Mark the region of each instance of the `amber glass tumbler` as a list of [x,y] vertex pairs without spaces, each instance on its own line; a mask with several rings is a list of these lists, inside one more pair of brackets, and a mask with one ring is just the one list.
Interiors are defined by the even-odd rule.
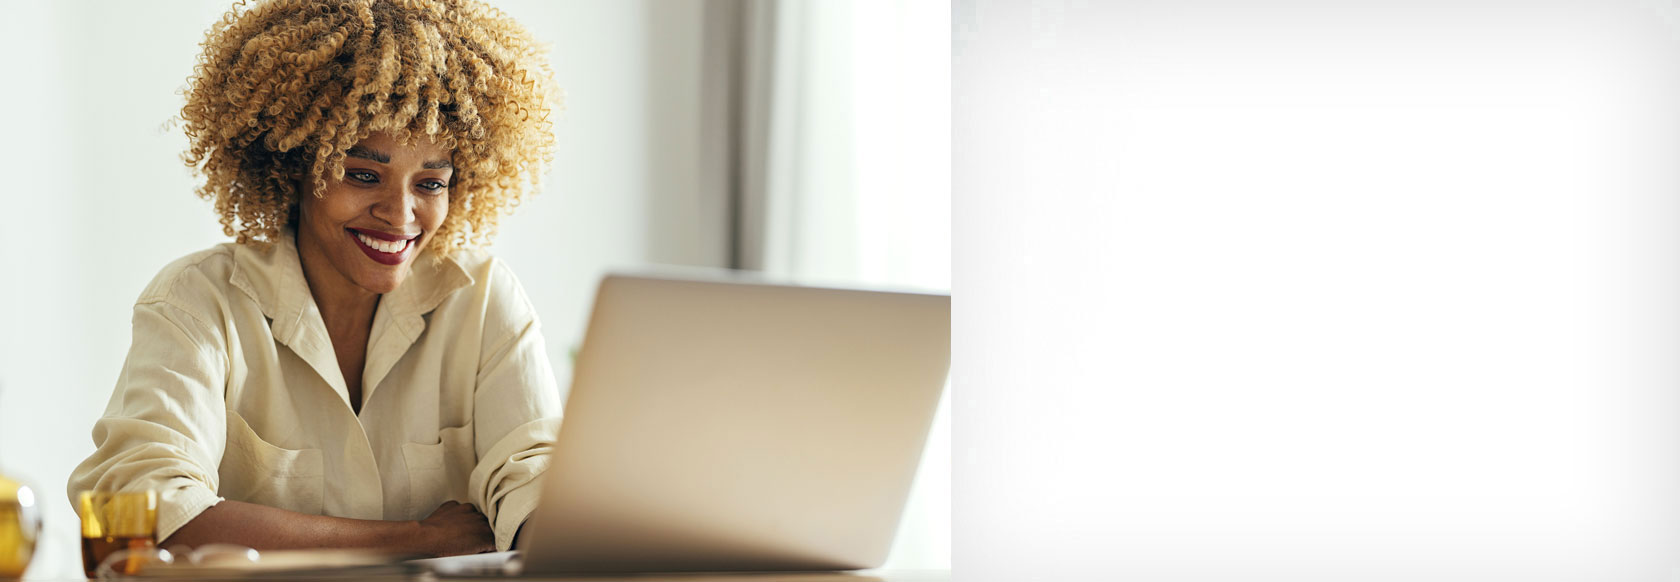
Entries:
[[[82,554],[85,573],[90,578],[95,578],[100,564],[110,554],[119,550],[146,550],[156,547],[155,540],[158,497],[155,491],[106,492],[97,491],[84,491],[79,494],[79,508],[82,530]],[[134,551],[126,564],[114,565],[116,571],[126,574],[136,574],[143,561],[144,552]]]

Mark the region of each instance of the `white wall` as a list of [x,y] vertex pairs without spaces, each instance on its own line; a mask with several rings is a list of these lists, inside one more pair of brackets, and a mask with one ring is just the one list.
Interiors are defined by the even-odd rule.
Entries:
[[[47,534],[30,577],[78,576],[76,519],[62,491],[69,471],[92,450],[89,432],[109,396],[129,341],[129,315],[133,299],[161,266],[182,255],[224,241],[209,205],[192,195],[193,178],[177,159],[185,139],[164,125],[174,113],[204,30],[227,7],[224,1],[165,3],[24,2],[0,23],[0,49],[29,57],[14,60],[0,98],[7,120],[0,156],[7,166],[0,216],[0,468],[34,485],[47,510]],[[719,225],[723,210],[699,194],[708,184],[701,160],[700,77],[701,2],[506,1],[498,3],[554,47],[553,64],[568,101],[558,123],[558,158],[545,190],[505,221],[494,251],[513,265],[540,312],[557,376],[569,379],[568,352],[579,340],[597,278],[607,268],[653,263],[722,264],[727,248]],[[948,566],[948,465],[943,452],[931,456],[941,474],[918,488],[891,566]]]
[[1680,16],[1673,2],[1492,0],[1355,2],[1329,0],[1125,2],[970,0],[953,9],[955,273],[964,298],[954,315],[958,401],[954,556],[967,580],[1384,581],[1421,580],[1673,580],[1680,571],[1680,366],[1680,187],[1675,170],[1680,154]]
[[177,158],[185,139],[161,128],[180,106],[177,92],[189,72],[202,31],[220,11],[215,5],[182,3],[159,7],[134,3],[16,3],[17,13],[0,24],[0,42],[8,53],[23,54],[0,96],[9,123],[0,156],[8,165],[0,225],[0,387],[0,466],[35,486],[46,511],[47,535],[30,576],[76,577],[79,566],[76,520],[63,491],[70,470],[92,450],[90,428],[107,400],[128,344],[129,313],[134,298],[160,267],[176,257],[220,241],[219,227],[208,206],[192,195],[190,175]]

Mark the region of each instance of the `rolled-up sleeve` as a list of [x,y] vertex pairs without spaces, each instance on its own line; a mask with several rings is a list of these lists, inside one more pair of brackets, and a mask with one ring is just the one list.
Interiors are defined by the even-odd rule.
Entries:
[[67,486],[74,507],[79,490],[131,491],[156,490],[160,496],[157,529],[158,540],[166,539],[204,510],[218,503],[218,468],[227,437],[223,388],[229,364],[221,331],[198,316],[161,300],[143,300],[134,307],[132,344],[103,417],[95,423],[92,434],[96,451],[73,471]]
[[539,476],[548,468],[553,443],[558,435],[561,418],[561,398],[535,312],[510,271],[496,265],[486,330],[489,338],[481,357],[474,398],[475,445],[478,461],[469,479],[469,496],[491,522],[498,550],[510,550],[516,532],[535,508],[540,488]]

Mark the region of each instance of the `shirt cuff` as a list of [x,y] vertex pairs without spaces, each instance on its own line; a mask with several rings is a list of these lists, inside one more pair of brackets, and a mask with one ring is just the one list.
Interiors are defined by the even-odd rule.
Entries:
[[160,492],[157,519],[156,539],[160,544],[205,510],[223,500],[214,491],[197,481],[183,477],[171,480]]
[[494,530],[497,551],[511,551],[515,535],[536,507],[541,488],[542,479],[534,479],[529,482],[505,494],[501,500],[497,512]]

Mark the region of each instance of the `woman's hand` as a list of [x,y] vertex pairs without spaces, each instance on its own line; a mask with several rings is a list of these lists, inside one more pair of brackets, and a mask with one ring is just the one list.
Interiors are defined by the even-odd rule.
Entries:
[[430,516],[418,522],[421,532],[419,539],[424,546],[424,552],[438,556],[445,556],[491,552],[496,550],[494,534],[485,516],[472,505],[449,501],[438,507]]

